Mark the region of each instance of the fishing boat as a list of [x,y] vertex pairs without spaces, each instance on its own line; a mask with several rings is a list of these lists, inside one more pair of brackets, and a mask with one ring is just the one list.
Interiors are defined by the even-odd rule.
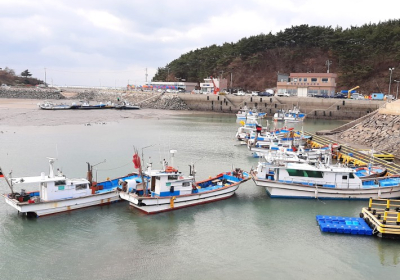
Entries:
[[126,110],[135,110],[140,109],[140,106],[138,105],[130,104],[129,102],[125,101],[123,101],[122,104],[117,104],[115,107],[115,109]]
[[45,110],[62,110],[71,109],[71,105],[63,104],[53,104],[52,102],[46,101],[44,103],[38,104],[39,108]]
[[236,115],[238,119],[245,119],[247,118],[247,114],[249,110],[245,105],[244,107],[240,109]]
[[314,165],[307,163],[273,162],[260,162],[255,170],[251,172],[255,184],[266,188],[267,193],[272,197],[297,198],[341,199],[369,199],[370,197],[377,198],[393,198],[400,197],[400,177],[396,176],[388,177],[366,178],[361,178],[357,176],[354,169],[338,164],[334,165],[330,163],[330,157],[327,157],[327,162],[320,162]]
[[[142,172],[145,181],[143,189],[126,191],[120,190],[120,197],[125,200],[129,201],[130,205],[148,214],[153,214],[216,201],[229,198],[233,195],[238,188],[240,184],[250,179],[249,174],[236,167],[233,171],[223,172],[202,181],[195,181],[195,175],[194,166],[190,166],[190,175],[186,176],[172,166],[167,165],[166,161],[163,161],[163,168],[160,170],[153,170],[150,163],[146,170]],[[136,153],[134,159],[135,167],[141,169],[140,157]],[[172,155],[177,151],[171,150]]]
[[306,114],[300,112],[300,110],[298,107],[294,106],[293,109],[287,110],[288,111],[281,109],[279,111],[274,114],[273,119],[275,121],[281,121],[294,122],[298,122],[303,121],[306,115]]
[[[36,217],[79,209],[91,206],[109,204],[120,200],[118,189],[121,186],[118,184],[121,180],[128,181],[134,180],[140,183],[142,179],[136,174],[130,174],[122,178],[118,178],[99,183],[92,182],[92,166],[88,165],[88,179],[69,179],[58,169],[56,174],[54,171],[54,158],[48,158],[50,171],[47,176],[43,171],[40,176],[28,177],[8,178],[4,176],[0,169],[0,176],[4,177],[11,190],[11,193],[3,194],[6,202],[21,213],[31,216]],[[15,186],[25,187],[18,192],[13,191]],[[30,188],[32,184],[36,189],[32,191],[26,191],[26,187]]]
[[385,167],[379,166],[375,166],[370,165],[366,166],[363,166],[355,168],[355,173],[358,177],[363,178],[369,178],[382,177],[386,175],[387,174],[387,170]]
[[88,110],[97,109],[114,108],[114,106],[104,104],[101,102],[98,104],[91,105],[89,101],[81,101],[80,100],[81,104],[77,104],[73,103],[71,107],[71,109],[77,109]]

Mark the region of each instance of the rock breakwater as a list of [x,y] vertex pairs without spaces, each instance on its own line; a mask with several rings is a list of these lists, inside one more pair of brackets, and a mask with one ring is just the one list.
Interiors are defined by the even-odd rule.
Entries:
[[345,142],[364,145],[379,151],[385,151],[393,154],[397,157],[400,157],[400,115],[376,114],[375,115],[340,133],[335,136]]
[[0,88],[0,98],[38,99],[39,100],[59,100],[64,99],[87,101],[91,101],[107,103],[108,102],[117,103],[123,101],[127,101],[132,104],[136,104],[141,106],[141,108],[176,110],[190,110],[190,107],[180,98],[178,94],[166,94],[157,92],[153,92],[110,90],[86,89],[62,89],[62,90],[55,88],[17,88],[12,87],[8,88]]
[[7,98],[30,99],[43,99],[41,100],[51,99],[56,100],[65,99],[65,96],[62,95],[60,90],[53,88],[18,88],[10,87],[8,88],[0,88],[0,98]]

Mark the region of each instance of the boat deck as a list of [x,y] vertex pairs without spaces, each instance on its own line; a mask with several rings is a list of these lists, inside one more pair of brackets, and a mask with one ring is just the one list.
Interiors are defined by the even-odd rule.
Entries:
[[[370,156],[358,150],[347,145],[345,145],[331,139],[318,135],[307,132],[305,134],[312,137],[311,143],[313,147],[318,147],[335,143],[341,145],[341,149],[338,155],[338,159],[344,162],[344,163],[353,164],[356,166],[362,166],[367,165],[370,161]],[[384,167],[388,170],[388,175],[400,174],[400,165],[393,162],[389,162],[381,158],[374,156],[373,160],[375,165],[380,165]]]

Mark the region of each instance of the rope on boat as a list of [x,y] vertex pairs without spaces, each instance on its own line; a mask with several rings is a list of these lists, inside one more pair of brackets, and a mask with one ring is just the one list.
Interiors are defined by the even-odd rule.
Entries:
[[128,163],[123,165],[115,168],[105,169],[95,169],[98,171],[106,171],[120,169],[121,168],[129,165],[133,163],[130,162]]

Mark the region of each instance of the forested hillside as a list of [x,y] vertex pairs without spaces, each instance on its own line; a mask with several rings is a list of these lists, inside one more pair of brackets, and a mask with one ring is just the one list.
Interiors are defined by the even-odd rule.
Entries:
[[345,89],[359,85],[361,93],[382,92],[387,93],[389,81],[389,68],[394,67],[392,81],[400,78],[400,20],[391,20],[376,24],[366,24],[360,27],[353,27],[346,29],[339,27],[311,26],[305,25],[293,26],[275,34],[262,34],[242,39],[235,43],[225,43],[221,46],[213,45],[184,54],[164,67],[160,67],[152,81],[175,81],[177,77],[192,82],[199,82],[208,76],[217,76],[227,78],[229,86],[232,71],[233,87],[254,90],[263,90],[267,88],[276,86],[277,73],[306,72],[327,72],[327,61],[331,61],[330,72],[338,74],[338,89]]

